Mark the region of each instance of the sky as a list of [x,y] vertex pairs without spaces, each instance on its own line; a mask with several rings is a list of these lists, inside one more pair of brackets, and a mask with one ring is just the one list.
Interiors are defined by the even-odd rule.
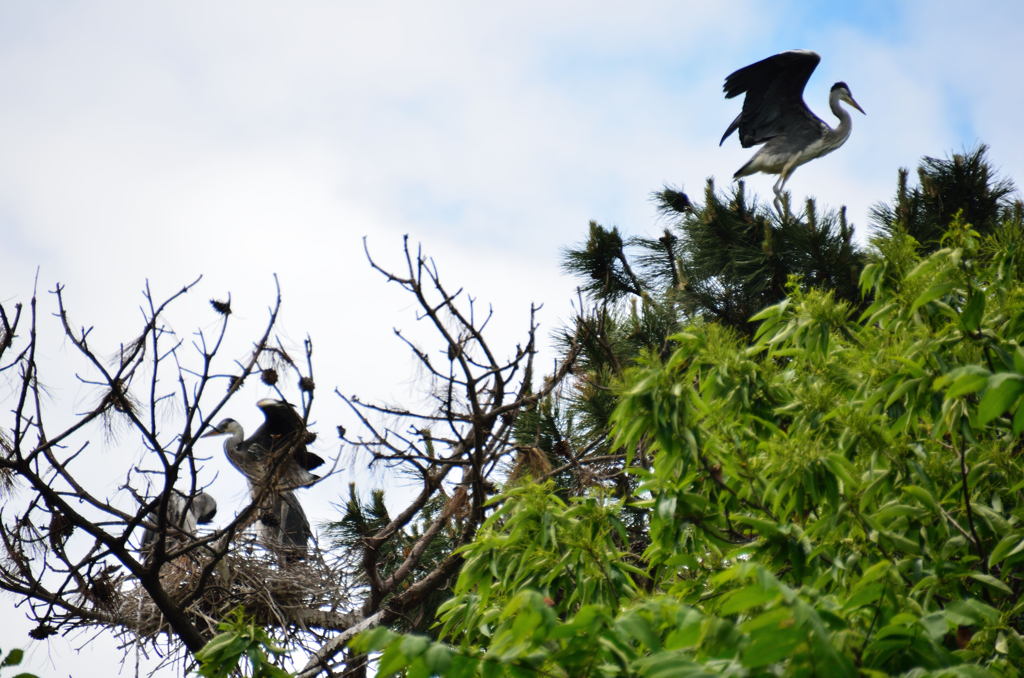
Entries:
[[[332,390],[399,402],[417,389],[414,362],[390,330],[415,326],[415,306],[367,265],[362,242],[385,264],[399,264],[403,234],[435,259],[444,279],[495,309],[494,341],[510,348],[524,335],[531,303],[542,303],[541,334],[545,338],[569,317],[575,282],[559,269],[561,250],[584,239],[589,219],[634,235],[654,235],[663,228],[649,195],[667,183],[699,196],[709,176],[722,188],[751,154],[734,138],[717,145],[741,102],[722,98],[721,81],[733,70],[788,48],[814,49],[823,57],[804,94],[810,108],[834,125],[826,100],[831,83],[844,80],[867,115],[854,114],[852,135],[843,148],[796,171],[787,185],[796,203],[811,195],[824,207],[846,206],[859,240],[867,239],[871,204],[893,197],[898,168],[987,143],[993,163],[1004,177],[1024,181],[1024,137],[1018,133],[1024,90],[1019,85],[1019,35],[1024,9],[1019,2],[692,2],[688,1],[471,3],[467,2],[106,2],[0,2],[0,302],[8,307],[38,291],[42,310],[53,312],[52,288],[62,283],[75,323],[94,326],[95,342],[113,352],[140,324],[141,292],[148,283],[159,298],[201,275],[199,286],[176,306],[171,322],[184,335],[217,327],[208,299],[233,295],[232,349],[242,356],[249,336],[265,321],[277,274],[283,295],[282,336],[295,349],[308,334],[316,346],[317,420],[326,431],[351,420]],[[94,673],[133,675],[133,658],[122,667],[112,641],[87,635],[30,644],[21,612],[5,594],[0,601],[4,642],[28,648],[24,667],[46,678]],[[317,452],[342,459],[342,472],[306,495],[312,520],[325,520],[348,482],[384,484],[387,475],[344,466],[352,455],[322,438]],[[77,365],[70,345],[56,340],[44,347],[55,409],[73,413],[91,395],[67,376]],[[748,189],[768,201],[775,176],[748,178]],[[251,429],[260,422],[256,407],[229,413]],[[244,500],[244,485],[224,485],[222,504]],[[0,388],[2,411],[9,411],[9,391]],[[252,388],[252,402],[269,393]],[[59,328],[44,317],[50,336]]]

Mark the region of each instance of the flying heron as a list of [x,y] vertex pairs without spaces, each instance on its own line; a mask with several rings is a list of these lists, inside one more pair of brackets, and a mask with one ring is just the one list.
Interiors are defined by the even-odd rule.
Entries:
[[865,113],[853,98],[845,82],[837,82],[832,86],[829,97],[830,108],[840,123],[832,129],[808,108],[803,99],[803,91],[810,76],[820,61],[820,56],[813,51],[791,50],[772,56],[733,72],[725,80],[723,88],[727,99],[745,93],[742,111],[729,126],[721,140],[720,145],[738,128],[741,145],[745,148],[764,143],[758,152],[734,174],[735,180],[758,172],[780,175],[773,188],[775,208],[782,214],[782,188],[796,167],[838,149],[849,137],[852,126],[850,113],[839,104],[844,102]]
[[293,490],[310,485],[320,477],[310,472],[324,463],[323,459],[305,448],[311,438],[302,419],[289,403],[273,399],[262,399],[257,404],[263,413],[265,421],[247,440],[242,427],[235,419],[224,419],[203,436],[228,435],[223,445],[227,458],[247,479],[252,500],[259,505],[258,530],[261,542],[270,549],[292,557],[302,557],[312,535],[307,518]]
[[165,523],[161,524],[157,510],[151,511],[146,518],[147,523],[151,523],[154,527],[146,527],[141,538],[140,551],[149,558],[161,533],[166,534],[168,539],[178,543],[186,539],[196,537],[197,524],[208,524],[213,520],[218,507],[212,496],[205,492],[199,492],[191,497],[175,488],[168,499]]

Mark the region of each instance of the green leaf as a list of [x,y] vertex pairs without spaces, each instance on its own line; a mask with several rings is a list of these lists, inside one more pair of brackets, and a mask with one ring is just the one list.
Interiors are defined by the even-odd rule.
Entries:
[[670,650],[693,647],[700,641],[703,618],[701,614],[693,609],[689,608],[677,616],[675,629],[666,637],[664,647]]
[[960,314],[960,322],[962,327],[968,332],[973,333],[979,329],[985,306],[985,296],[982,292],[972,289],[969,295],[968,300]]
[[926,510],[919,505],[899,504],[887,504],[880,509],[873,517],[879,524],[887,525],[893,522],[895,518],[910,517],[916,520],[926,515]]
[[977,422],[979,426],[983,426],[1004,413],[1024,391],[1024,376],[1016,373],[1001,372],[993,375],[989,378],[986,390],[978,406],[977,413]]
[[864,584],[878,579],[886,575],[892,568],[892,563],[887,560],[882,560],[875,563],[865,570],[857,584]]
[[378,626],[361,633],[356,636],[350,643],[353,648],[360,652],[368,652],[380,650],[391,642],[394,638],[396,634],[385,626]]
[[805,640],[805,634],[803,630],[797,627],[775,629],[758,633],[744,649],[741,656],[741,661],[744,666],[750,668],[757,668],[775,663],[789,656],[792,651]]
[[1003,582],[995,577],[987,574],[979,573],[971,573],[968,576],[990,587],[1001,591],[1008,594],[1012,594],[1013,592],[1011,588]]
[[757,313],[750,318],[752,322],[782,315],[790,303],[791,299],[787,298],[779,303],[767,307]]
[[905,485],[900,489],[903,493],[912,497],[926,507],[936,513],[940,512],[939,506],[933,495],[924,488],[913,485]]
[[887,408],[902,398],[913,389],[918,387],[921,383],[923,378],[906,379],[896,387],[890,395],[885,404]]
[[1014,436],[1019,436],[1024,429],[1024,400],[1018,406],[1015,413],[1012,424],[1012,432]]
[[876,634],[875,639],[880,640],[892,637],[914,637],[919,632],[915,628],[901,624],[890,624],[882,627]]
[[953,281],[945,281],[934,285],[918,296],[914,301],[910,308],[911,314],[923,305],[947,295],[957,287],[957,283]]
[[237,634],[233,632],[226,632],[217,635],[213,638],[202,648],[195,654],[197,661],[202,662],[211,660],[224,651],[229,646],[233,644],[238,638]]
[[832,453],[824,458],[825,465],[843,482],[844,486],[847,491],[852,491],[856,489],[858,485],[853,476],[855,469],[853,465],[841,454],[837,453]]
[[752,633],[764,627],[783,628],[794,625],[793,610],[787,606],[777,606],[762,613],[757,616],[742,623],[738,628],[745,633]]
[[6,657],[0,662],[0,666],[15,666],[20,664],[23,658],[24,650],[15,648],[9,651]]
[[713,678],[719,674],[709,672],[693,662],[685,653],[674,651],[665,651],[641,658],[633,663],[629,675],[636,675],[642,678]]
[[920,547],[917,543],[895,532],[888,530],[878,530],[881,537],[890,541],[898,548],[907,553],[916,555],[920,553]]
[[933,640],[940,641],[950,628],[945,615],[941,612],[935,612],[919,619],[919,623]]
[[990,568],[1000,563],[1004,560],[1024,550],[1024,535],[1019,532],[1015,532],[1006,536],[994,547],[989,556],[988,565]]
[[954,369],[936,380],[934,387],[938,389],[950,384],[945,394],[945,399],[951,399],[978,391],[985,387],[991,375],[990,371],[978,365],[968,365]]
[[669,495],[659,499],[657,506],[657,514],[660,519],[668,521],[674,520],[677,502],[677,497],[673,495]]
[[419,635],[406,635],[401,642],[401,652],[407,657],[411,659],[417,657],[427,650],[430,642],[427,637]]
[[726,595],[719,609],[720,614],[729,615],[744,611],[771,601],[780,596],[780,592],[776,589],[771,589],[755,585],[749,585],[733,591]]
[[[481,660],[464,656],[459,654],[454,654],[452,657],[452,663],[448,671],[444,674],[445,678],[472,678],[478,675],[477,670]],[[484,661],[484,664],[493,663]]]
[[386,678],[397,673],[409,663],[408,659],[401,650],[402,640],[396,640],[389,645],[384,651],[380,659],[377,670],[377,675]]
[[443,675],[448,669],[452,662],[452,654],[449,648],[439,643],[435,643],[424,653],[423,658],[426,667],[433,673]]
[[737,521],[747,524],[763,536],[770,537],[775,537],[781,535],[778,525],[770,521],[750,516],[738,516]]
[[656,651],[661,649],[661,644],[649,620],[637,612],[631,612],[619,618],[616,622],[616,627],[623,631],[633,638],[639,641],[652,651]]
[[504,672],[504,665],[502,662],[491,660],[484,660],[480,666],[482,678],[501,678]]
[[1000,618],[1000,612],[994,608],[974,598],[967,598],[962,600],[954,601],[947,605],[944,611],[947,617],[955,625],[971,625],[984,626],[988,624],[997,624]]
[[886,587],[886,582],[873,582],[861,587],[843,603],[843,610],[852,610],[867,605],[875,603],[882,595]]

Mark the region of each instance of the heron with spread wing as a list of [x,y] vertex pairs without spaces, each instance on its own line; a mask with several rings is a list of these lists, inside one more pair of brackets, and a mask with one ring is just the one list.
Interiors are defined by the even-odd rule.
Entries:
[[312,438],[300,416],[288,402],[265,398],[257,403],[264,416],[264,423],[246,440],[242,426],[234,419],[224,419],[204,436],[227,435],[224,446],[227,458],[248,480],[251,497],[258,505],[258,533],[263,544],[272,550],[293,559],[304,556],[312,532],[302,507],[294,493],[295,489],[308,486],[320,478],[310,471],[322,465],[325,460],[308,450],[306,446]]
[[720,145],[737,129],[743,148],[764,144],[758,152],[734,174],[735,180],[758,172],[780,175],[773,188],[775,196],[773,202],[779,213],[783,214],[782,188],[796,167],[833,151],[845,143],[852,129],[851,115],[839,102],[845,102],[864,114],[863,110],[853,98],[845,82],[837,82],[832,86],[829,97],[830,108],[840,123],[833,129],[812,112],[803,100],[803,90],[821,58],[816,52],[804,50],[793,50],[781,53],[735,71],[726,78],[723,88],[727,99],[745,94],[742,110],[723,135]]

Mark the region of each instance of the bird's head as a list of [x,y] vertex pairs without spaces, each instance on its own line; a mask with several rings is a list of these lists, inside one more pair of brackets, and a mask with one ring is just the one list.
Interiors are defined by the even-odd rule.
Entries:
[[225,418],[216,425],[212,427],[210,431],[204,434],[200,437],[208,437],[222,435],[234,435],[242,433],[242,427],[237,421],[231,418]]
[[215,516],[217,511],[217,505],[215,500],[212,496],[205,492],[200,492],[192,499],[192,509],[196,516],[196,522],[199,524],[206,524],[211,522]]
[[847,85],[845,82],[836,82],[831,89],[831,96],[839,99],[839,100],[849,104],[863,114],[866,115],[864,111],[860,106],[853,98]]

